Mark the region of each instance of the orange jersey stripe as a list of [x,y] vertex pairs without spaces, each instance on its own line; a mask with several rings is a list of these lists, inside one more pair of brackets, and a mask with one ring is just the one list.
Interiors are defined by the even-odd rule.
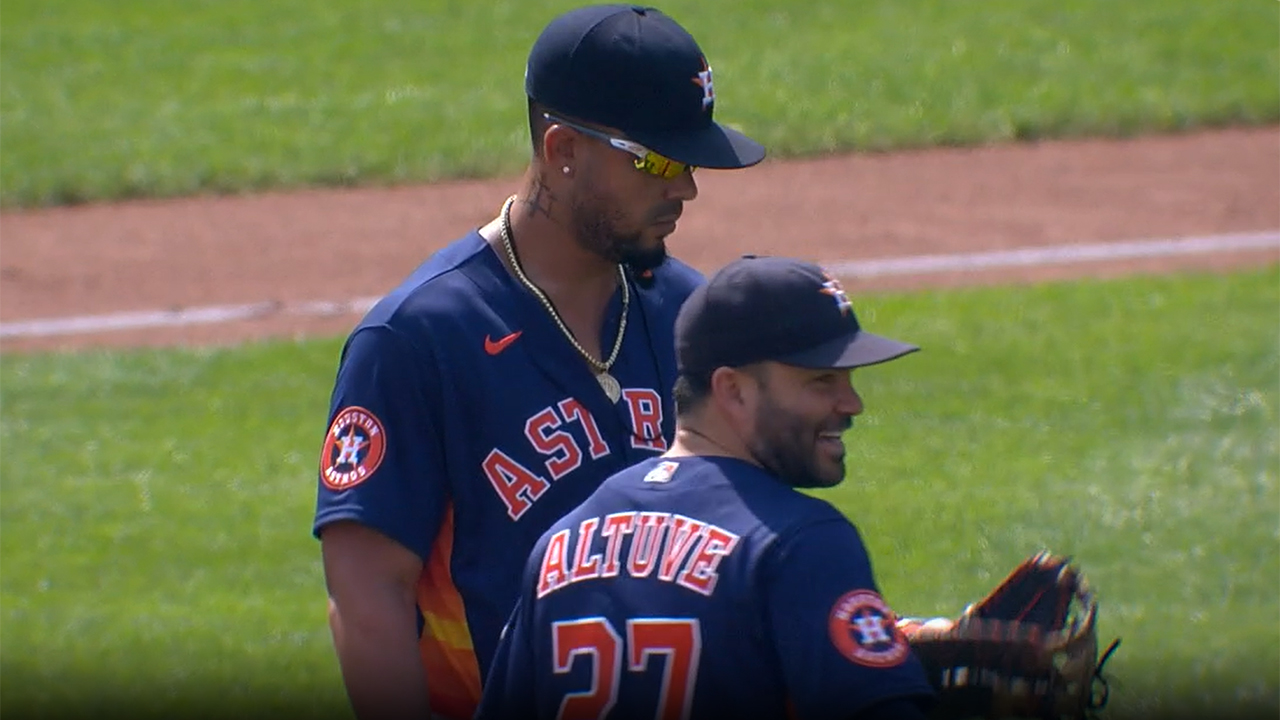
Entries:
[[418,582],[417,601],[424,618],[424,626],[420,642],[421,656],[428,685],[430,703],[434,715],[460,719],[470,718],[479,704],[481,693],[481,679],[462,600],[454,584],[451,573],[451,563],[454,527],[452,506],[447,509],[430,557],[424,566]]

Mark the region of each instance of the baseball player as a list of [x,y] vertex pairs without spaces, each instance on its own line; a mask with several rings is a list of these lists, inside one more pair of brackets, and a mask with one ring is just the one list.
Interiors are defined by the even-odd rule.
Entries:
[[313,533],[321,540],[333,638],[348,694],[358,717],[470,718],[480,697],[482,679],[516,599],[524,557],[549,525],[585,499],[611,473],[669,450],[675,429],[670,392],[676,373],[672,330],[677,309],[703,277],[686,265],[666,257],[665,240],[697,190],[692,169],[752,166],[764,157],[760,144],[712,120],[715,96],[710,66],[695,40],[671,18],[652,8],[608,4],[575,9],[551,21],[532,47],[525,75],[534,156],[520,190],[503,204],[496,219],[439,251],[375,306],[349,336],[341,354],[319,466],[318,498]]
[[832,505],[795,489],[836,486],[845,475],[842,435],[863,408],[848,369],[895,359],[919,348],[862,331],[842,285],[814,265],[785,258],[746,258],[729,264],[691,295],[677,318],[676,440],[666,452],[610,477],[586,502],[549,528],[528,558],[519,602],[502,637],[477,717],[483,720],[522,718],[921,718],[934,693],[879,590],[858,530]]

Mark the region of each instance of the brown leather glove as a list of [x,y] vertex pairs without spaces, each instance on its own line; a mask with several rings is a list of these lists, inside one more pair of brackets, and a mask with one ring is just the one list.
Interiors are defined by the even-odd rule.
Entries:
[[1096,630],[1097,601],[1081,573],[1064,557],[1042,552],[1025,560],[985,598],[969,607],[956,619],[903,618],[897,622],[927,671],[939,697],[934,715],[939,718],[1040,718],[1046,720],[1079,720],[1092,717],[1107,701],[1108,687],[1100,669],[1119,643],[1116,639],[1099,660]]

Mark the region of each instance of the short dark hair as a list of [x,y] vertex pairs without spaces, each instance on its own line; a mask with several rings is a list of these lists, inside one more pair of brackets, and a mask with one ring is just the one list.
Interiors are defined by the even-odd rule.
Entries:
[[687,416],[697,410],[710,394],[710,374],[693,375],[681,374],[677,378],[673,388],[673,395],[677,416]]
[[[703,373],[683,373],[678,376],[672,390],[677,416],[686,416],[696,411],[711,394],[711,376],[714,371]],[[765,363],[760,362],[734,368],[751,376],[762,386],[767,386],[769,382],[768,372],[765,368]]]

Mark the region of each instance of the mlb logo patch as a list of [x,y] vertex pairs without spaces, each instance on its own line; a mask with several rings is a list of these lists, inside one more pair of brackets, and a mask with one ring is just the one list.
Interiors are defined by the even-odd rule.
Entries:
[[668,483],[678,467],[678,463],[671,461],[664,461],[647,473],[643,480],[646,483]]

